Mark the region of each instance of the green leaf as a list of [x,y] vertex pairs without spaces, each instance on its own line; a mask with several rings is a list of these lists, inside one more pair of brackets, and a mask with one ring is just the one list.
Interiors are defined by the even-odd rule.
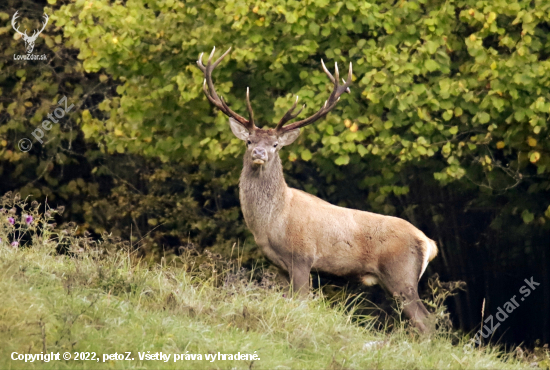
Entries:
[[308,161],[311,160],[312,156],[312,153],[307,149],[306,149],[301,152],[301,157],[304,161]]
[[484,112],[479,112],[477,116],[478,118],[478,122],[481,122],[479,123],[484,124],[490,121],[491,117],[488,113]]
[[349,163],[350,159],[351,158],[347,155],[344,155],[339,157],[335,160],[335,164],[339,165],[339,166],[343,165],[347,165]]
[[522,213],[522,217],[525,224],[527,224],[531,223],[534,219],[534,214],[528,211],[529,210],[524,210]]
[[311,33],[315,36],[317,36],[319,33],[320,27],[317,23],[313,22],[312,21],[309,25],[309,29]]
[[380,71],[374,75],[374,80],[377,82],[382,84],[383,83],[386,81],[386,74]]
[[427,60],[426,60],[424,64],[425,68],[430,72],[433,72],[439,69],[440,68],[439,64],[435,61],[431,59]]
[[463,112],[462,108],[458,107],[455,107],[454,114],[457,118],[458,117],[462,116]]
[[362,145],[360,144],[356,146],[357,150],[357,151],[361,157],[365,156],[368,152],[368,150]]

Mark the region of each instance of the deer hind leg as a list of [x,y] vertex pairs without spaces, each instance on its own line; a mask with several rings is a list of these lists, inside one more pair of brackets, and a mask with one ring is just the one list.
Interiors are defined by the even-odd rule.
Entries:
[[[428,319],[429,313],[421,301],[415,288],[410,286],[400,290],[399,295],[405,298],[404,306],[403,310],[405,314],[413,323],[418,330],[422,333],[427,333],[432,331],[429,327]],[[401,292],[405,289],[406,293]],[[397,293],[392,293],[395,295]]]
[[432,331],[431,325],[429,323],[429,313],[421,301],[418,294],[418,279],[422,264],[422,252],[417,255],[404,255],[406,254],[395,255],[389,258],[380,265],[379,279],[381,284],[391,296],[404,298],[404,313],[420,332],[425,333]]

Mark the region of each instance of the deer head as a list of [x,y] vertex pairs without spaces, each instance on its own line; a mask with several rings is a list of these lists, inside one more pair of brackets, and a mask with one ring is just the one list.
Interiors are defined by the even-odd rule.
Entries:
[[39,31],[35,30],[32,36],[28,36],[26,32],[28,31],[26,29],[24,33],[19,32],[19,27],[18,25],[16,29],[16,26],[15,22],[18,16],[18,12],[17,10],[12,19],[12,26],[15,31],[19,34],[20,34],[23,39],[24,40],[26,49],[28,54],[32,53],[35,43],[36,40],[39,35],[45,28],[48,22],[49,17],[45,14],[43,15],[45,19],[45,21],[41,30]]
[[278,153],[281,147],[288,145],[295,141],[299,135],[300,128],[312,123],[328,114],[335,106],[344,92],[348,92],[352,81],[352,64],[350,64],[347,81],[342,80],[344,85],[339,85],[339,71],[336,63],[334,76],[329,72],[322,60],[322,68],[334,85],[332,92],[322,108],[308,118],[285,125],[296,117],[304,110],[305,104],[295,113],[298,96],[292,106],[281,119],[274,129],[264,129],[256,127],[248,89],[247,87],[246,101],[249,118],[247,119],[234,112],[216,92],[211,75],[213,70],[230,51],[231,47],[218,59],[213,64],[212,61],[215,51],[214,47],[205,66],[202,62],[203,52],[199,57],[197,64],[204,74],[203,91],[210,102],[228,116],[232,132],[238,138],[246,142],[247,148],[245,155],[245,163],[256,168],[261,168],[269,165],[273,158],[278,157]]

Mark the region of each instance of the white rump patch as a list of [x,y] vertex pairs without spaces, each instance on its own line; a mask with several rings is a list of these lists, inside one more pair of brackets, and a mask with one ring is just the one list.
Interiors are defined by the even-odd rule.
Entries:
[[378,284],[378,280],[376,276],[372,275],[367,275],[361,278],[362,282],[362,283],[367,286],[372,286]]
[[429,259],[431,254],[434,247],[429,239],[425,238],[425,242],[424,240],[422,247],[423,253],[423,261],[420,274],[418,278],[419,282],[426,269],[429,262]]

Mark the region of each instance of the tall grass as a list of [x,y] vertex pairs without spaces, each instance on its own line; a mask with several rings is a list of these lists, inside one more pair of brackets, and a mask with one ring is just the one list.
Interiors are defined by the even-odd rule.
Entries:
[[[490,345],[477,349],[468,345],[467,339],[443,328],[431,336],[418,336],[404,322],[393,326],[391,330],[375,330],[373,318],[357,316],[355,303],[350,304],[343,298],[328,300],[317,290],[307,300],[289,299],[268,272],[244,270],[237,262],[225,261],[210,253],[201,254],[189,249],[180,256],[165,257],[158,263],[138,258],[128,243],[112,240],[107,234],[98,242],[77,234],[75,227],[57,228],[51,219],[59,210],[48,210],[41,214],[36,203],[28,209],[10,195],[1,199],[3,208],[0,212],[0,362],[0,368],[234,368],[387,369],[432,368],[517,369],[526,367],[526,363]],[[69,360],[24,362],[10,359],[13,352],[21,354],[56,353],[95,352],[100,361]],[[256,354],[259,359],[208,361],[205,354]],[[139,352],[172,354],[168,362],[140,359]],[[103,360],[103,354],[131,352],[130,360]],[[185,360],[184,354],[202,354],[202,360]],[[182,361],[174,362],[174,354],[182,355]],[[10,245],[17,238],[19,246]]]

